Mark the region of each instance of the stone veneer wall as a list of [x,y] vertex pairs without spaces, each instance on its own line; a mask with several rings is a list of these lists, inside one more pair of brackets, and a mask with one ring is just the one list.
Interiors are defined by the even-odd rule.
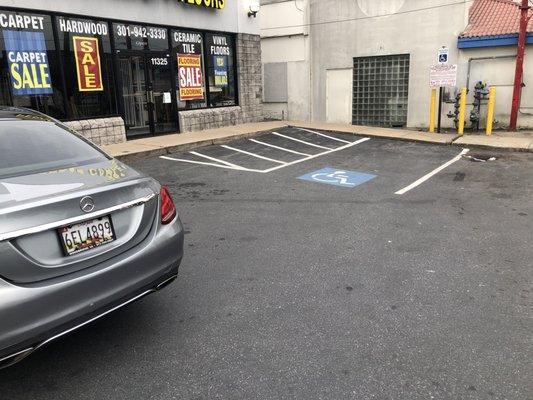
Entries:
[[239,124],[243,122],[242,110],[241,107],[235,106],[233,107],[226,107],[210,109],[192,110],[179,112],[180,132],[192,132],[207,129]]
[[243,123],[263,121],[262,88],[262,71],[261,54],[260,35],[238,34],[236,43],[237,57],[237,72],[239,103],[241,106],[243,114]]
[[190,132],[251,122],[258,122],[263,120],[262,92],[261,54],[260,35],[238,34],[236,42],[237,78],[238,84],[239,106],[208,109],[181,111],[179,113],[180,132]]
[[123,119],[120,117],[113,117],[109,118],[104,118],[70,121],[68,121],[63,123],[97,145],[103,145],[121,143],[126,141],[125,125]]

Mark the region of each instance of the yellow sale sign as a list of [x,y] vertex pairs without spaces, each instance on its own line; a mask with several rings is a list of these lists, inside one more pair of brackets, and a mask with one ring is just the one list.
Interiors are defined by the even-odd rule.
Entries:
[[181,101],[190,100],[204,100],[203,77],[201,59],[201,55],[197,54],[177,54],[178,62],[179,86],[179,96]]
[[101,63],[99,53],[98,38],[74,36],[73,41],[77,70],[78,84],[79,91],[103,91],[103,85],[101,71]]

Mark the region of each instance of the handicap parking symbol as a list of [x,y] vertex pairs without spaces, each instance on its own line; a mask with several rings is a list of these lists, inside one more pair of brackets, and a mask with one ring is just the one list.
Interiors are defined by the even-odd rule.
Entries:
[[323,183],[341,187],[352,188],[374,179],[376,175],[354,171],[350,171],[328,167],[320,170],[309,173],[299,177],[298,179],[307,181]]

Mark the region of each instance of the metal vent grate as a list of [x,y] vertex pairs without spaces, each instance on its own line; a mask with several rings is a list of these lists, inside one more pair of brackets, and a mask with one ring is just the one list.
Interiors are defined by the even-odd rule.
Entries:
[[353,98],[352,123],[356,125],[362,125],[396,127],[404,127],[407,123],[407,112],[409,77],[409,69],[410,55],[397,55],[366,57],[360,57],[354,58],[353,80]]

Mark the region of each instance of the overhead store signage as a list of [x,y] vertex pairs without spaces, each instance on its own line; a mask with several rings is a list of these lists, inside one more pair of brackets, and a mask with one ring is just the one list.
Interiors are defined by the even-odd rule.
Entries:
[[457,64],[440,64],[438,65],[434,65],[430,67],[430,87],[447,87],[445,86],[455,87],[457,79]]
[[180,2],[191,5],[204,8],[224,9],[225,7],[225,0],[177,0]]
[[195,100],[204,100],[204,82],[202,64],[202,34],[191,32],[173,31],[172,34],[173,43],[177,48],[178,77],[179,85],[179,97],[180,101]]
[[77,70],[78,84],[79,91],[102,91],[103,87],[101,69],[101,64],[99,52],[98,40],[97,38],[74,36],[73,39],[73,46],[75,57]]
[[113,23],[114,36],[115,44],[115,48],[119,50],[149,50],[164,51],[168,50],[168,46],[167,29],[162,27],[117,23]]
[[44,16],[30,15],[7,13],[0,13],[0,27],[3,28],[19,29],[23,29],[44,30]]
[[[13,95],[30,95],[53,94],[52,86],[44,33],[36,31],[22,31],[4,30],[3,34],[9,66]],[[42,26],[42,22],[34,24],[29,16],[17,15],[10,17],[17,17],[19,22],[33,26]],[[4,21],[5,14],[0,14],[0,21]]]
[[72,33],[89,35],[108,36],[108,27],[107,23],[103,22],[94,21],[86,20],[82,20],[66,19],[62,17],[58,19],[58,26],[60,32]]

